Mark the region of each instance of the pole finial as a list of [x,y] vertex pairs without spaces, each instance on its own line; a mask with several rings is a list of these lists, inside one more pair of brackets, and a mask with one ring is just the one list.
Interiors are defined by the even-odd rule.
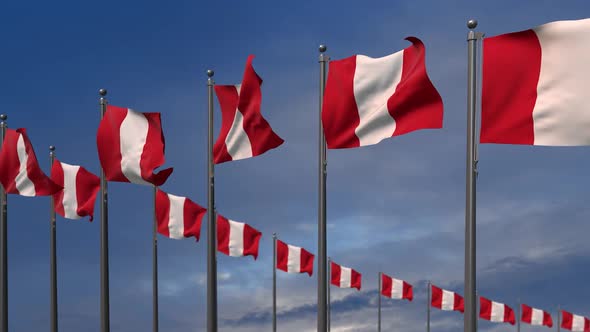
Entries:
[[51,145],[50,144],[49,149],[52,153],[53,152],[55,151],[55,146]]
[[213,77],[214,75],[214,71],[210,69],[206,71],[206,73],[209,78]]
[[0,114],[0,120],[4,121],[7,120],[7,115],[5,114]]
[[470,19],[467,23],[467,27],[470,29],[475,29],[477,27],[478,23],[478,21],[474,19]]
[[327,46],[323,44],[321,44],[318,49],[319,49],[319,52],[322,53],[326,52],[327,48]]
[[100,89],[99,90],[99,95],[103,97],[107,95],[107,90],[102,88]]

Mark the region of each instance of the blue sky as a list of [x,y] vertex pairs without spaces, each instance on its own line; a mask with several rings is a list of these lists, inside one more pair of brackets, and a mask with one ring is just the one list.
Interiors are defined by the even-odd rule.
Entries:
[[[161,112],[166,139],[167,164],[176,170],[162,189],[206,205],[206,69],[214,69],[217,84],[234,84],[240,82],[247,54],[255,54],[254,67],[263,79],[263,114],[286,144],[262,156],[216,167],[216,199],[219,212],[232,219],[247,222],[263,232],[259,259],[218,256],[220,331],[257,331],[270,329],[272,252],[271,234],[276,231],[283,240],[316,252],[317,192],[318,44],[325,43],[333,60],[359,53],[377,58],[407,47],[406,36],[421,37],[427,48],[427,67],[431,79],[443,97],[445,108],[444,129],[411,133],[367,148],[328,152],[328,192],[329,254],[338,262],[363,272],[363,291],[333,289],[332,331],[375,331],[377,274],[380,270],[416,285],[414,303],[384,300],[384,328],[411,332],[424,330],[426,280],[462,293],[465,169],[466,59],[466,20],[479,19],[479,30],[490,36],[525,29],[554,20],[587,18],[590,7],[588,1],[425,1],[310,1],[282,2],[108,1],[95,2],[69,1],[17,1],[4,4],[0,21],[3,39],[0,67],[1,112],[8,114],[9,127],[26,127],[44,171],[49,171],[48,145],[56,145],[58,159],[99,172],[95,138],[99,117],[97,89],[107,87],[109,103],[145,112]],[[558,148],[488,145],[480,147],[478,194],[478,291],[484,296],[516,307],[517,300],[555,312],[557,304],[575,313],[590,315],[590,288],[584,286],[590,269],[588,186],[589,148]],[[110,186],[111,331],[148,331],[151,326],[151,188],[113,182]],[[49,320],[49,198],[9,197],[9,331],[35,331],[47,329]],[[61,331],[99,331],[99,222],[59,220],[58,227],[59,318]],[[204,235],[199,243],[160,238],[160,331],[201,331],[205,329],[205,302],[206,244]],[[317,278],[278,272],[279,331],[314,331]],[[460,331],[461,315],[433,311],[433,331]],[[480,321],[482,331],[507,331],[512,327]]]

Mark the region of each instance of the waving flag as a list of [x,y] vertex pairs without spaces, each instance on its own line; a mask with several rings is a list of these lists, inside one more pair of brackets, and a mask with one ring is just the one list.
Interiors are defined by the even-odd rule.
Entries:
[[108,105],[107,110],[99,126],[97,136],[97,144],[100,162],[108,181],[127,182],[138,184],[161,186],[165,182],[172,172],[172,168],[164,169],[158,173],[154,173],[155,169],[161,166],[165,161],[164,153],[165,143],[161,126],[160,113],[141,113],[125,108]]
[[326,88],[323,101],[322,122],[328,149],[350,148],[375,144],[389,137],[402,135],[420,129],[441,128],[443,121],[443,104],[440,96],[427,75],[425,63],[425,48],[422,42],[414,37],[407,37],[413,45],[401,51],[381,58],[372,58],[362,55],[357,55],[347,58],[330,62]]
[[198,241],[200,237],[201,222],[207,210],[185,197],[175,196],[158,189],[156,195],[156,211],[157,229],[160,234],[173,239],[182,239],[190,237],[194,237]]
[[260,239],[262,235],[259,231],[247,224],[227,219],[219,214],[217,217],[217,233],[218,251],[219,251],[229,256],[238,257],[246,256],[250,255],[257,259]]
[[0,154],[0,181],[5,189],[6,193],[17,194],[23,196],[47,196],[52,195],[63,189],[45,175],[39,166],[32,146],[24,128],[20,128],[15,130],[7,128],[5,134],[4,140]]
[[515,324],[515,317],[513,309],[506,305],[502,303],[495,302],[483,297],[480,297],[480,313],[479,317],[486,320],[494,322],[504,322],[509,323],[513,325]]
[[408,283],[402,280],[396,279],[386,275],[387,274],[382,273],[381,276],[382,276],[381,285],[382,286],[381,293],[384,296],[394,299],[406,299],[412,302],[413,298],[413,287]]
[[590,145],[590,105],[587,101],[587,87],[590,82],[590,66],[588,66],[588,54],[590,54],[590,19],[571,21],[559,21],[550,23],[528,30],[501,35],[484,39],[483,56],[481,143],[494,143],[557,146],[569,146]]
[[540,309],[533,308],[525,304],[521,304],[522,314],[521,321],[527,323],[531,325],[544,326],[551,328],[553,324],[552,318],[550,313]]
[[561,328],[562,328],[576,332],[586,332],[590,331],[590,320],[583,316],[576,315],[566,311],[562,310],[561,313]]
[[215,90],[221,107],[222,117],[221,132],[214,146],[214,160],[215,164],[258,156],[281,145],[284,141],[274,132],[268,123],[263,117],[260,110],[262,96],[260,87],[262,83],[262,79],[257,74],[252,66],[253,55],[249,55],[247,61],[242,83],[238,85],[216,85]]
[[302,248],[287,244],[277,239],[277,268],[289,273],[308,273],[310,277],[313,272],[314,255]]
[[463,297],[458,294],[454,292],[442,289],[436,286],[432,285],[431,288],[431,306],[445,311],[457,311],[464,312],[464,301]]
[[330,269],[331,273],[331,284],[336,286],[340,288],[355,288],[359,291],[361,288],[361,279],[362,275],[360,273],[353,269],[339,265],[331,261]]
[[67,219],[79,219],[88,215],[91,221],[93,220],[94,208],[97,194],[100,188],[100,178],[80,166],[72,165],[61,162],[56,159],[52,165],[51,174],[51,179],[58,185],[65,189],[54,194],[54,204],[55,212]]

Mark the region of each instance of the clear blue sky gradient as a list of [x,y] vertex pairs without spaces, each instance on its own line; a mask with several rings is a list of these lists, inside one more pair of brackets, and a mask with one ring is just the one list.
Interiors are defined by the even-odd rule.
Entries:
[[[444,129],[415,132],[367,148],[328,152],[328,194],[329,256],[363,273],[363,291],[333,289],[332,331],[375,331],[377,274],[380,270],[416,285],[414,302],[384,300],[384,329],[423,331],[425,318],[425,287],[427,280],[462,293],[465,171],[466,76],[466,20],[479,19],[479,30],[489,36],[529,28],[554,20],[588,18],[590,11],[588,0],[558,2],[545,0],[513,1],[300,1],[288,2],[266,1],[99,1],[16,1],[4,3],[0,16],[3,46],[0,55],[0,112],[7,114],[10,128],[26,127],[44,171],[49,172],[48,145],[56,145],[59,160],[82,165],[96,174],[99,169],[95,135],[99,119],[98,88],[107,88],[109,103],[145,112],[161,112],[166,141],[166,164],[176,169],[162,189],[206,205],[206,69],[214,69],[217,84],[239,84],[247,54],[255,54],[254,67],[263,79],[263,114],[286,144],[262,156],[220,165],[216,168],[217,209],[228,218],[249,223],[263,232],[259,259],[218,256],[220,331],[270,331],[272,231],[285,241],[316,252],[317,206],[318,44],[325,43],[333,60],[359,53],[378,58],[407,47],[406,36],[418,36],[426,44],[428,73],[445,101]],[[589,177],[590,154],[588,148],[556,148],[488,145],[480,147],[478,194],[478,293],[516,308],[517,300],[554,312],[558,304],[575,313],[590,315],[590,288],[586,286],[590,266]],[[110,187],[111,332],[142,331],[151,329],[151,188],[113,182]],[[49,327],[49,199],[9,196],[9,331],[41,331]],[[99,331],[99,205],[95,222],[58,220],[58,262],[60,331]],[[160,331],[205,331],[206,225],[200,242],[160,239]],[[278,274],[280,331],[315,331],[316,276]],[[461,314],[433,311],[433,330],[448,332],[462,329]],[[480,321],[482,331],[506,331],[513,327]]]

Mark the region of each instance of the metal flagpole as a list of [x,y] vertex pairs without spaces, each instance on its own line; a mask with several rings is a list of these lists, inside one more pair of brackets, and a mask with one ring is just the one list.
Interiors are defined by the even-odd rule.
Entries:
[[158,297],[158,258],[157,251],[158,253],[157,230],[156,202],[157,186],[153,186],[153,332],[158,332],[159,328]]
[[[107,183],[104,172],[101,166],[100,172],[101,216],[100,239],[100,279],[101,293],[100,300],[101,322],[101,332],[110,332],[109,294],[109,268],[108,245],[108,192]],[[107,106],[107,101],[105,97],[107,93],[106,89],[99,89],[100,101],[100,107],[101,121],[104,116]]]
[[[57,300],[57,277],[56,254],[56,215],[53,194],[50,198],[50,332],[58,332]],[[53,165],[55,158],[55,146],[49,146],[50,154],[50,170]]]
[[481,39],[483,35],[473,31],[477,26],[477,20],[469,20],[467,25],[470,30],[468,34],[468,89],[467,112],[467,147],[466,170],[466,198],[465,221],[465,287],[464,291],[465,301],[464,326],[464,332],[477,332],[476,294],[476,187],[477,163],[475,154],[476,146],[476,99],[477,94],[476,89],[477,84],[476,75],[477,72],[476,67],[476,42]]
[[[8,277],[7,272],[8,268],[7,263],[7,195],[2,185],[0,183],[0,264],[0,328],[1,328],[0,332],[8,332]],[[7,116],[4,114],[0,114],[0,147],[2,143],[3,145],[7,124],[6,125]]]
[[381,332],[381,301],[382,281],[382,272],[379,272],[378,275],[378,319],[378,332]]
[[327,270],[327,245],[326,212],[326,178],[327,174],[326,149],[326,143],[321,120],[321,114],[326,78],[326,65],[329,61],[329,57],[324,53],[328,48],[324,45],[319,45],[320,78],[319,91],[319,192],[318,197],[319,201],[318,208],[318,307],[317,332],[328,331],[328,323],[327,294],[329,290]]
[[561,312],[560,305],[558,305],[557,316],[557,332],[560,332],[561,318]]
[[208,104],[208,193],[207,197],[208,201],[208,226],[207,249],[207,332],[217,332],[217,277],[216,254],[216,214],[214,200],[214,172],[213,149],[213,118],[214,106],[213,96],[214,82],[213,80],[214,70],[207,70]]
[[521,314],[521,306],[520,299],[518,299],[517,315],[516,320],[517,318],[517,332],[520,332]]
[[427,287],[427,329],[426,327],[427,332],[430,332],[430,325],[431,307],[431,292],[432,288],[431,285],[431,281],[428,281]]
[[273,294],[273,313],[272,320],[273,332],[276,332],[276,326],[277,328],[276,319],[276,277],[277,255],[277,251],[276,253],[277,247],[277,237],[276,233],[273,233],[273,290],[272,288]]
[[[327,290],[327,303],[326,307],[327,321],[327,331],[330,331],[331,317],[331,310],[330,305],[331,307],[330,290],[330,284],[329,277],[328,282],[326,286]],[[331,276],[331,260],[328,256],[327,261],[327,267],[328,265],[327,272],[327,276]]]

